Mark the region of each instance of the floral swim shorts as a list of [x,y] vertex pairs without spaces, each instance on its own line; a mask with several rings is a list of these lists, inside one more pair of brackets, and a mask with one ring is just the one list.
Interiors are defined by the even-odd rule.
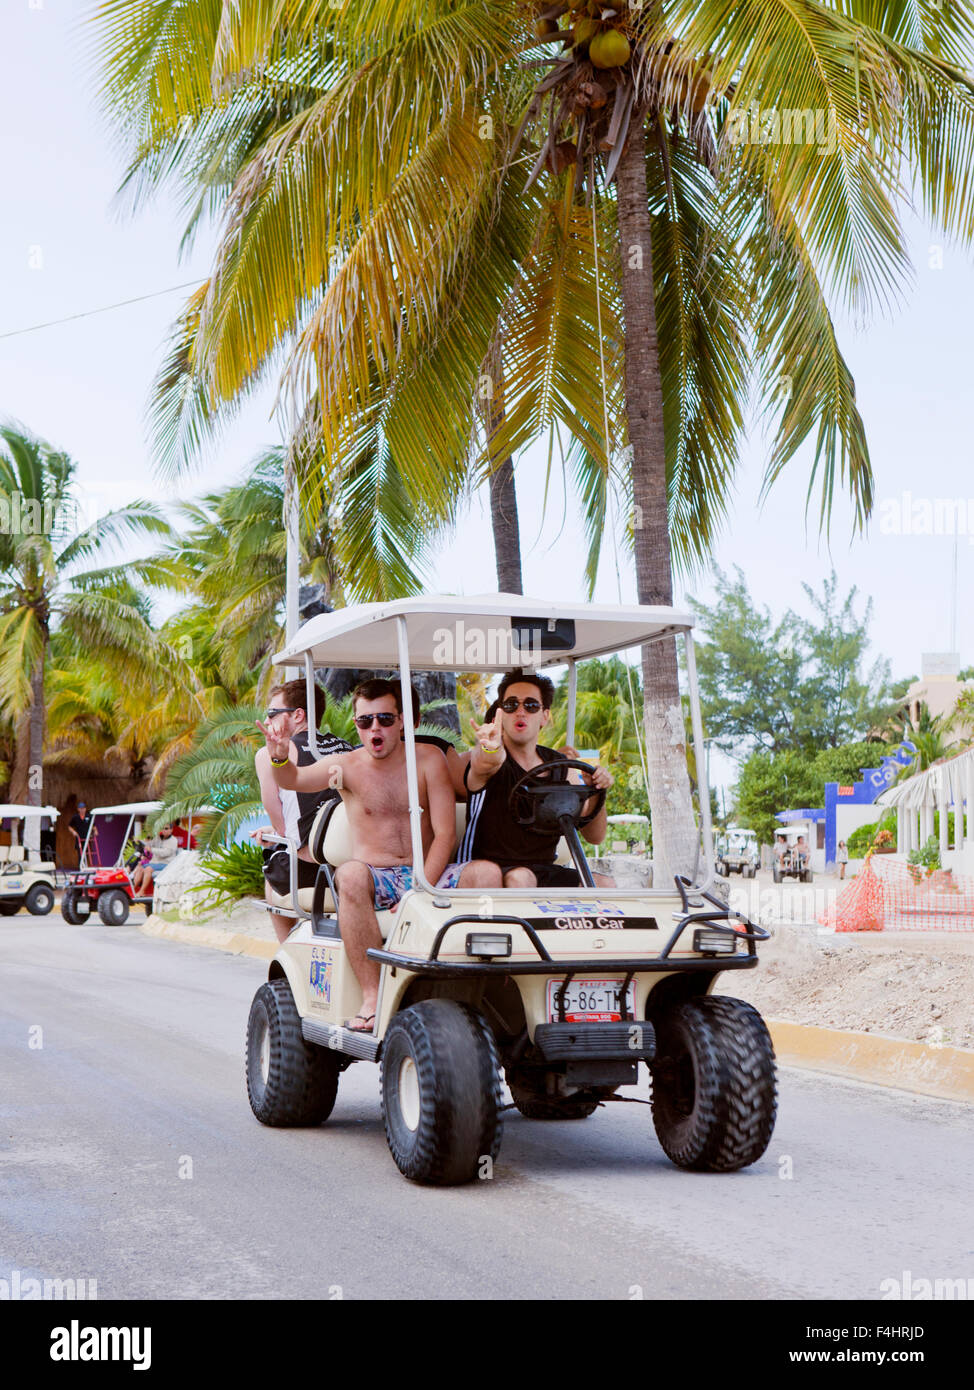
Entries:
[[[385,867],[376,867],[369,865],[374,884],[374,905],[376,910],[392,909],[413,886],[413,869],[411,865],[400,865]],[[436,887],[447,888],[455,887],[464,866],[460,864],[450,864],[438,880]]]

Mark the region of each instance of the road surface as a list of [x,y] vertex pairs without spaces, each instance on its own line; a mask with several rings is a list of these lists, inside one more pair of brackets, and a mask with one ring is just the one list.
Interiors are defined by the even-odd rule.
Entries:
[[[398,1174],[385,1145],[375,1067],[359,1063],[344,1074],[332,1119],[315,1130],[267,1130],[251,1116],[244,1084],[243,1045],[250,1000],[267,972],[264,962],[143,937],[136,928],[68,927],[59,917],[0,921],[0,1276],[96,1280],[98,1298],[410,1298],[878,1298],[884,1279],[974,1277],[974,1240],[968,1195],[974,1112],[964,1106],[783,1070],[777,1128],[765,1158],[739,1175],[701,1175],[678,1171],[661,1154],[647,1106],[611,1104],[584,1122],[533,1123],[510,1111],[493,1179],[449,1190],[412,1186]],[[623,1094],[647,1097],[645,1073],[640,1085]]]

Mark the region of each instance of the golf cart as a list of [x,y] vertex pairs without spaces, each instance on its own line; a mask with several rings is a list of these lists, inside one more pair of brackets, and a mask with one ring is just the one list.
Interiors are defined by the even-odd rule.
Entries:
[[0,844],[0,915],[13,916],[24,906],[32,915],[47,915],[52,909],[55,901],[56,871],[54,862],[31,857],[23,843],[18,843],[17,827],[29,817],[49,817],[53,825],[60,813],[53,807],[37,807],[13,804],[0,804],[0,826],[9,822],[11,844]]
[[71,873],[62,897],[61,914],[69,924],[78,925],[88,920],[93,907],[106,925],[122,925],[127,921],[132,905],[144,906],[147,917],[152,909],[152,895],[137,896],[131,879],[142,855],[142,837],[147,816],[162,809],[162,801],[152,801],[95,808],[91,814],[91,823],[82,850],[79,870]]
[[772,864],[773,881],[779,884],[785,877],[794,877],[800,881],[809,883],[813,881],[813,874],[811,866],[811,851],[801,828],[775,828],[775,843],[773,849],[774,858]]
[[716,861],[717,872],[727,878],[731,872],[740,872],[743,878],[754,878],[760,863],[760,853],[757,835],[751,830],[731,825],[718,842]]
[[[344,952],[335,870],[353,856],[345,807],[340,800],[321,807],[307,843],[319,868],[311,909],[280,946],[251,1005],[246,1044],[247,1093],[256,1119],[269,1126],[320,1125],[333,1111],[341,1073],[357,1061],[377,1063],[385,1132],[394,1161],[406,1178],[440,1184],[465,1182],[489,1172],[502,1140],[502,1069],[517,1110],[531,1120],[581,1120],[636,1081],[640,1061],[650,1069],[654,1125],[664,1153],[681,1168],[731,1172],[758,1161],[770,1141],[777,1106],[774,1056],[768,1029],[750,1003],[712,993],[719,972],[754,968],[766,931],[741,917],[711,892],[713,855],[707,787],[700,791],[703,845],[701,882],[678,876],[671,888],[597,888],[577,832],[591,788],[550,780],[550,763],[521,776],[510,797],[515,822],[562,832],[583,886],[576,888],[437,889],[416,868],[413,887],[394,910],[377,913],[383,944],[368,953],[382,967],[374,1032],[352,1031],[342,1024],[360,1008],[361,990]],[[274,659],[276,666],[304,666],[311,709],[315,667],[399,668],[404,690],[413,671],[569,667],[568,744],[574,737],[577,662],[675,635],[683,635],[698,769],[705,766],[690,615],[666,607],[560,604],[494,593],[476,598],[427,597],[350,607],[310,619]],[[423,865],[414,731],[408,718],[403,727],[414,865]]]

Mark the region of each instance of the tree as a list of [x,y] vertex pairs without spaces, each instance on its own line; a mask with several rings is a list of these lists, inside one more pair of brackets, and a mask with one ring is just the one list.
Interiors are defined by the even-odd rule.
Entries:
[[20,757],[21,776],[12,780],[11,795],[33,805],[43,804],[43,757],[45,737],[45,672],[52,631],[59,625],[95,657],[110,658],[120,677],[139,682],[149,670],[172,681],[176,658],[157,641],[143,613],[119,587],[123,573],[83,567],[128,534],[167,535],[169,527],[155,504],[139,501],[103,516],[85,530],[74,529],[77,511],[76,466],[69,456],[16,424],[0,426],[0,510],[5,522],[0,534],[0,712],[14,719],[26,718],[26,760]]
[[742,763],[735,788],[736,818],[741,824],[754,830],[763,843],[772,843],[775,829],[780,828],[775,816],[780,811],[796,808],[820,808],[824,806],[824,788],[827,781],[847,785],[860,781],[863,768],[877,767],[893,746],[869,741],[858,741],[834,748],[824,748],[811,757],[794,748],[772,753],[756,750]]
[[837,747],[881,724],[888,707],[886,662],[876,661],[862,680],[860,671],[867,648],[871,601],[860,619],[855,612],[855,587],[839,605],[835,573],[823,582],[821,595],[802,585],[816,616],[807,620],[789,609],[778,621],[754,603],[740,568],[732,581],[714,566],[719,598],[708,606],[691,600],[704,641],[696,647],[704,723],[717,746],[732,756],[743,757],[756,748],[775,754],[792,749],[811,759],[822,747]]
[[[818,434],[810,486],[821,482],[820,520],[826,525],[837,481],[851,490],[860,524],[872,505],[871,469],[851,377],[835,339],[825,286],[863,311],[896,295],[909,267],[896,205],[903,154],[916,156],[918,197],[931,221],[968,240],[974,220],[966,167],[974,126],[967,12],[953,5],[927,23],[899,7],[770,4],[759,11],[692,0],[602,11],[613,66],[602,67],[588,14],[572,13],[560,31],[514,3],[461,7],[449,0],[403,5],[346,0],[332,8],[297,0],[261,6],[113,0],[101,7],[109,102],[134,136],[136,175],[154,188],[174,168],[199,200],[215,196],[217,176],[200,188],[199,170],[235,171],[215,272],[185,310],[169,391],[174,432],[198,429],[287,354],[285,383],[308,403],[304,418],[325,471],[339,474],[363,451],[390,447],[408,491],[448,516],[465,481],[478,378],[500,326],[505,408],[479,449],[488,473],[541,433],[566,430],[596,555],[613,464],[630,502],[639,601],[670,603],[673,564],[704,554],[723,516],[751,385],[779,418],[765,478],[770,486],[813,430]],[[662,869],[690,864],[695,836],[684,759],[675,645],[670,640],[644,649],[643,678],[647,747]],[[260,140],[241,107],[268,109],[281,92],[290,116]],[[782,134],[779,114],[822,113],[823,131]],[[525,48],[549,45],[540,78],[524,69]],[[525,192],[517,152],[539,177]],[[229,160],[210,159],[218,132]],[[775,120],[751,130],[754,110]],[[594,168],[607,155],[601,189]]]

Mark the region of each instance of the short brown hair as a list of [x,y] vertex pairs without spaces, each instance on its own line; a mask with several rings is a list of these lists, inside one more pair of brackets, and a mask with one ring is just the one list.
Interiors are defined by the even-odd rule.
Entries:
[[[283,703],[290,710],[304,710],[307,716],[307,703],[306,682],[302,677],[273,687],[269,693],[270,701],[278,696],[282,697]],[[315,711],[314,728],[319,726],[326,710],[326,696],[324,690],[315,684],[314,689]]]
[[357,700],[360,698],[371,701],[390,695],[394,698],[397,712],[402,715],[402,698],[400,682],[382,678],[373,678],[359,684],[352,693],[353,709]]

